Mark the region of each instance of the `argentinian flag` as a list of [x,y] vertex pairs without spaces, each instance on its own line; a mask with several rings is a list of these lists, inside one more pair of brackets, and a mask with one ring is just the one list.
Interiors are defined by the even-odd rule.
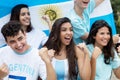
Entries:
[[[0,30],[1,28],[5,23],[9,21],[10,15],[10,14],[12,7],[16,5],[17,4],[27,4],[29,7],[31,17],[31,21],[34,28],[40,29],[44,31],[47,35],[49,34],[48,27],[47,23],[41,18],[42,16],[46,14],[49,15],[51,21],[53,22],[58,18],[65,16],[65,14],[70,14],[68,13],[71,8],[73,8],[74,3],[73,0],[1,0],[0,3]],[[116,34],[116,28],[114,22],[113,14],[111,6],[110,0],[105,0],[101,5],[97,7],[91,15],[91,25],[95,20],[99,19],[103,19],[107,21],[110,25],[112,27],[113,33],[114,34]],[[3,37],[1,33],[0,34],[0,47],[4,46],[5,44],[4,38]],[[39,34],[38,35],[39,37]]]
[[[1,28],[5,23],[9,21],[11,10],[15,5],[20,4],[27,4],[29,7],[31,17],[31,21],[34,28],[38,28],[44,31],[47,35],[49,34],[48,27],[47,23],[46,23],[41,17],[46,14],[49,15],[51,21],[53,22],[58,18],[64,16],[64,14],[68,12],[71,7],[72,9],[72,5],[73,5],[71,0],[1,0],[0,3],[0,30]],[[2,47],[6,45],[5,41],[1,33],[0,34],[0,47]],[[38,35],[39,37],[39,34]]]
[[103,4],[102,2],[98,7],[96,7],[91,15],[91,20],[90,18],[91,22],[90,20],[91,24],[91,26],[93,22],[97,20],[102,19],[108,22],[112,29],[113,36],[115,33],[116,35],[116,28],[114,20],[112,7],[110,1],[111,0],[104,0]]

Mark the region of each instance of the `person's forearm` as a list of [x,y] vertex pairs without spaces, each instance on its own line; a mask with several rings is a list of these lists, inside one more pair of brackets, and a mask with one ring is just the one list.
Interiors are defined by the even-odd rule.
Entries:
[[90,61],[91,65],[91,69],[92,73],[91,71],[91,76],[90,80],[94,80],[95,79],[96,69],[96,59],[95,58],[91,58],[91,63]]
[[48,62],[46,63],[47,75],[47,80],[58,80],[56,78],[56,74],[54,69],[51,63],[52,62]]
[[84,53],[84,55],[79,56],[77,61],[78,65],[79,73],[81,80],[90,80],[91,74],[91,67],[90,62],[89,55]]
[[48,24],[50,32],[51,32],[52,28],[52,23],[50,21]]
[[88,37],[89,33],[87,31],[83,36],[79,37],[83,40],[86,40]]
[[83,72],[78,73],[82,75],[81,76],[82,78],[80,79],[85,80],[90,80],[91,72],[91,68],[89,56],[86,54],[84,60],[82,71]]
[[0,80],[3,80],[1,77]]

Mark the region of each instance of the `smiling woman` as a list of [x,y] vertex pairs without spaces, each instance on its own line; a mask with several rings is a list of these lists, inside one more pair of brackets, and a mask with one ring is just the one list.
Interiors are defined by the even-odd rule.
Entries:
[[48,38],[44,32],[39,29],[34,28],[32,27],[30,14],[28,6],[25,4],[19,4],[15,6],[14,6],[11,11],[10,21],[11,21],[15,20],[20,22],[22,25],[22,27],[26,33],[27,37],[27,40],[28,44],[36,48],[40,48],[43,44],[44,46],[44,44]]
[[120,79],[120,66],[119,68],[120,64],[120,59],[114,49],[112,35],[112,30],[108,23],[104,20],[98,20],[94,22],[90,30],[89,37],[88,35],[87,42],[87,47],[89,51],[89,54],[91,58],[91,70],[92,68],[91,72],[92,70],[91,80],[110,80],[112,71],[113,71],[116,76],[116,77]]
[[[47,41],[44,46],[48,48],[48,49],[52,49],[56,51],[55,52],[54,56],[52,60],[52,64],[56,73],[57,77],[57,80],[77,80],[78,73],[79,71],[80,77],[83,80],[89,80],[90,78],[90,62],[88,56],[89,55],[87,55],[86,56],[84,52],[75,45],[73,41],[73,31],[72,27],[71,22],[68,17],[64,17],[62,18],[58,18],[54,23],[52,27],[51,32]],[[89,53],[86,53],[87,54]],[[85,56],[85,59],[84,57]]]

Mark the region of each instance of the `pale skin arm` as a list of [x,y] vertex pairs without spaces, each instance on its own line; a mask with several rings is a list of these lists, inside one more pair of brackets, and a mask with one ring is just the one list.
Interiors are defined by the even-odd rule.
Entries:
[[117,52],[120,53],[120,44],[117,48]]
[[[115,75],[119,80],[120,78],[120,67],[116,68],[118,69],[113,69],[113,71]],[[118,52],[120,52],[120,46],[116,47],[118,48]]]
[[95,0],[96,6],[94,7],[96,7],[101,4],[104,0]]
[[8,75],[9,72],[8,67],[4,62],[0,67],[0,80],[1,80]]
[[89,33],[88,32],[86,33],[82,36],[80,37],[82,40],[86,40],[88,37]]
[[[88,32],[86,33],[82,36],[80,38],[84,40],[86,40],[88,37],[89,33]],[[96,5],[94,6],[96,7],[101,4],[104,0],[95,0]]]
[[118,43],[119,39],[119,34],[117,34],[113,36],[113,42],[114,44]]
[[91,76],[90,80],[94,80],[95,79],[96,71],[96,61],[98,57],[102,52],[100,48],[99,47],[95,47],[92,55],[90,63],[91,63],[91,69],[92,73],[91,71]]
[[48,49],[44,47],[45,48],[41,48],[39,52],[39,54],[44,62],[45,62],[46,66],[47,76],[47,80],[58,80],[56,78],[56,74],[54,69],[51,63],[51,59],[50,59],[52,55],[49,56],[48,53]]
[[43,14],[42,19],[47,22],[50,32],[52,28],[52,21],[51,23],[50,19],[48,15],[44,15]]
[[[78,64],[79,73],[81,80],[90,80],[91,73],[91,69],[89,56],[88,52],[84,49],[79,46],[77,47],[76,48],[76,55],[78,59],[77,61],[79,62],[77,62]],[[78,49],[78,47],[79,47],[79,48]]]

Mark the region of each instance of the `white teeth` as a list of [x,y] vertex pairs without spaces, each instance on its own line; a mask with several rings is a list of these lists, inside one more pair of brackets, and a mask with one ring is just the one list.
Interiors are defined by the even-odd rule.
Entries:
[[30,22],[30,19],[24,19],[25,22]]
[[105,40],[103,40],[104,43],[105,41],[105,43],[109,41]]
[[29,20],[25,20],[25,22],[29,23]]
[[65,39],[69,40],[70,38],[71,37],[67,38],[69,37],[65,37]]
[[19,50],[23,48],[22,46],[16,49],[20,49]]

